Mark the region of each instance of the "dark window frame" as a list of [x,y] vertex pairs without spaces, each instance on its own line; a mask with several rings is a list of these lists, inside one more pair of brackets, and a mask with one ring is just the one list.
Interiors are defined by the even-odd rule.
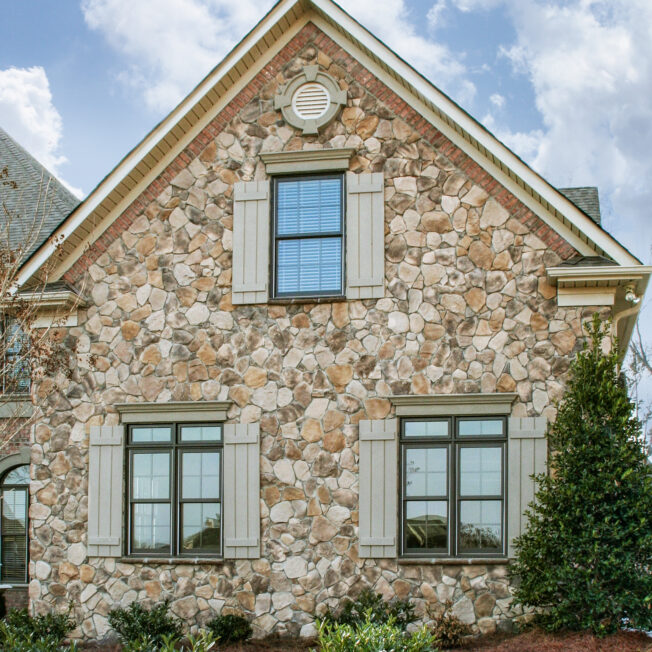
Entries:
[[[423,417],[405,417],[400,420],[399,451],[399,477],[400,495],[399,518],[400,542],[400,558],[420,558],[424,557],[443,558],[505,558],[507,553],[507,444],[508,438],[507,417],[498,415],[479,415],[475,416]],[[502,532],[500,549],[491,550],[481,549],[461,549],[460,502],[472,500],[501,501]],[[483,448],[481,447],[501,448],[502,467],[500,496],[461,496],[460,456],[462,448]],[[412,448],[439,448],[447,450],[447,487],[448,493],[446,497],[416,496],[407,496],[406,450]],[[406,538],[406,526],[407,502],[418,501],[446,502],[448,522],[447,537],[447,549],[408,549]],[[502,422],[502,435],[458,435],[458,423],[470,420],[493,420]],[[412,422],[434,422],[448,422],[448,436],[405,436],[405,424]]]
[[[271,299],[281,299],[336,298],[344,298],[345,294],[346,252],[345,214],[346,204],[346,178],[344,173],[322,173],[318,172],[313,174],[284,174],[272,177],[271,190],[271,227],[270,250]],[[298,181],[316,179],[339,179],[341,191],[340,202],[340,227],[338,231],[319,233],[299,233],[279,236],[277,232],[278,219],[277,213],[278,183],[288,180]],[[324,239],[339,237],[341,241],[341,268],[340,287],[339,291],[328,290],[324,291],[289,292],[283,293],[278,293],[278,272],[277,265],[279,241],[309,239]]]
[[19,490],[24,492],[25,496],[25,566],[24,581],[18,581],[10,579],[5,579],[2,558],[0,555],[0,581],[7,584],[14,585],[25,585],[29,583],[29,502],[29,482],[26,484],[6,484],[6,477],[13,471],[18,468],[25,466],[29,468],[29,464],[19,464],[5,471],[0,480],[0,554],[4,537],[1,525],[4,518],[4,490]]
[[[223,487],[224,431],[222,422],[181,422],[133,423],[128,426],[125,447],[125,525],[124,552],[126,556],[140,558],[195,558],[218,559],[222,558],[224,548]],[[182,545],[182,505],[189,502],[204,503],[220,503],[220,539],[219,552],[210,552],[200,551],[184,552]],[[218,452],[220,465],[219,474],[219,499],[183,499],[181,490],[182,472],[182,454],[187,452]],[[157,552],[150,549],[133,549],[133,504],[166,504],[170,503],[170,546],[168,552]],[[169,499],[134,499],[132,495],[133,465],[132,460],[134,453],[168,452],[169,456]],[[220,440],[213,442],[200,441],[192,442],[181,442],[181,432],[183,427],[203,427],[220,427]],[[142,427],[163,428],[171,428],[171,440],[163,442],[132,442],[132,431]]]

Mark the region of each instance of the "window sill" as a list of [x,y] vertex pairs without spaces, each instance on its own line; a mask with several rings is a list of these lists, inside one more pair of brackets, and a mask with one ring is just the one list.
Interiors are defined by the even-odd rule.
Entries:
[[3,583],[1,584],[0,585],[0,591],[4,590],[19,589],[27,589],[30,585],[26,583]]
[[505,557],[469,558],[437,558],[429,557],[425,558],[409,557],[398,558],[399,565],[462,565],[466,566],[471,565],[506,565],[510,563],[509,559]]
[[340,295],[334,296],[306,297],[291,297],[271,298],[267,301],[269,305],[287,305],[310,304],[319,304],[326,303],[343,302],[347,300],[346,296]]
[[191,565],[195,566],[206,565],[218,566],[223,564],[225,560],[221,558],[182,557],[122,557],[117,559],[118,563],[129,564],[160,565]]

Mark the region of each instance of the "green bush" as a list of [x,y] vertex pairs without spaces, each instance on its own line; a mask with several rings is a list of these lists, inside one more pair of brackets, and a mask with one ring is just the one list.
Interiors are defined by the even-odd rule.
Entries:
[[387,622],[381,623],[371,621],[372,614],[370,610],[361,623],[353,624],[340,624],[318,620],[318,640],[321,652],[435,652],[435,637],[430,633],[425,625],[415,632],[408,634],[394,623],[392,617]]
[[[53,613],[31,617],[26,609],[11,610],[0,623],[0,648],[20,652],[31,650],[38,652],[45,651],[50,652],[61,648],[62,643],[67,634],[75,628],[76,624],[70,617],[70,608],[66,613],[60,614]],[[65,649],[76,649],[74,645]]]
[[144,635],[137,640],[132,641],[124,645],[122,652],[175,652],[180,649],[186,652],[209,652],[216,649],[216,640],[211,633],[205,630],[200,632],[197,636],[188,636],[185,643],[182,646],[179,638],[172,635],[162,635],[160,644],[153,641],[150,636]]
[[227,644],[246,640],[251,636],[252,632],[251,626],[247,619],[242,616],[233,614],[219,615],[207,623],[207,627],[220,644]]
[[518,578],[515,598],[519,603],[540,609],[539,621],[547,630],[590,630],[600,635],[617,631],[626,622],[630,627],[652,630],[652,476],[639,423],[619,370],[619,356],[617,346],[605,355],[602,346],[610,325],[603,326],[596,315],[587,330],[590,342],[572,363],[566,392],[559,406],[556,420],[548,429],[551,474],[537,476],[538,491],[528,511],[529,527],[516,542],[516,560],[511,573]]
[[363,623],[368,619],[373,623],[383,624],[388,623],[391,619],[395,627],[404,630],[411,623],[415,621],[414,608],[409,602],[396,599],[388,602],[380,595],[369,589],[364,589],[355,601],[347,600],[341,610],[337,613],[329,611],[325,614],[322,620],[327,623],[343,625],[355,625]]
[[463,622],[456,616],[450,612],[453,603],[450,600],[445,602],[445,608],[441,615],[434,617],[434,623],[430,629],[438,646],[445,649],[449,649],[461,647],[464,642],[464,638],[472,633],[471,627]]
[[180,638],[182,631],[181,623],[175,618],[169,615],[168,610],[169,602],[167,600],[149,610],[144,609],[138,602],[134,602],[127,608],[116,608],[109,612],[108,619],[110,624],[117,633],[121,641],[125,644],[136,644],[146,639],[151,645],[158,646],[162,645],[166,636],[176,639]]

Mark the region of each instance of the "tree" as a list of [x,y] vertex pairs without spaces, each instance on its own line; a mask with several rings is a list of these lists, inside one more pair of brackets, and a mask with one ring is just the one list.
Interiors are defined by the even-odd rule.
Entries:
[[65,331],[60,327],[76,307],[76,300],[61,306],[52,301],[51,277],[59,260],[57,255],[52,256],[25,287],[19,287],[18,277],[22,264],[30,254],[47,236],[48,222],[60,185],[43,171],[39,182],[27,187],[17,181],[7,165],[0,167],[0,456],[13,451],[15,440],[31,425],[35,411],[25,409],[26,399],[33,400],[31,389],[40,378],[62,372],[68,376],[72,369],[71,352],[64,341]]
[[520,579],[514,596],[517,603],[538,608],[540,622],[548,629],[592,630],[599,634],[614,632],[626,623],[633,628],[652,629],[652,477],[639,422],[634,415],[635,407],[628,397],[626,385],[619,371],[617,346],[608,353],[602,351],[609,327],[595,316],[587,328],[588,342],[571,365],[567,390],[558,407],[557,420],[549,426],[550,474],[536,476],[538,489],[528,510],[529,528],[516,541],[516,559],[510,572]]

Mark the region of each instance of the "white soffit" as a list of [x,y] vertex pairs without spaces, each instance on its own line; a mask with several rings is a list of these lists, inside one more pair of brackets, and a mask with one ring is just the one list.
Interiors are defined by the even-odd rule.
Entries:
[[[53,234],[68,247],[67,239],[75,238],[75,250],[68,253],[67,262],[59,270],[60,275],[82,254],[86,244],[99,236],[117,215],[131,202],[246,83],[310,20],[348,51],[356,49],[361,61],[387,85],[404,98],[406,89],[412,96],[410,103],[450,140],[473,158],[582,254],[607,254],[621,265],[639,265],[639,261],[565,197],[548,183],[462,109],[352,18],[331,0],[280,0],[260,22],[190,94],[125,157]],[[24,284],[55,251],[51,237],[25,264],[17,279],[19,285]],[[228,89],[215,100],[208,97],[220,84]],[[119,189],[125,180],[130,180],[130,187]],[[96,224],[85,224],[90,216]],[[165,155],[158,147],[165,143]]]

